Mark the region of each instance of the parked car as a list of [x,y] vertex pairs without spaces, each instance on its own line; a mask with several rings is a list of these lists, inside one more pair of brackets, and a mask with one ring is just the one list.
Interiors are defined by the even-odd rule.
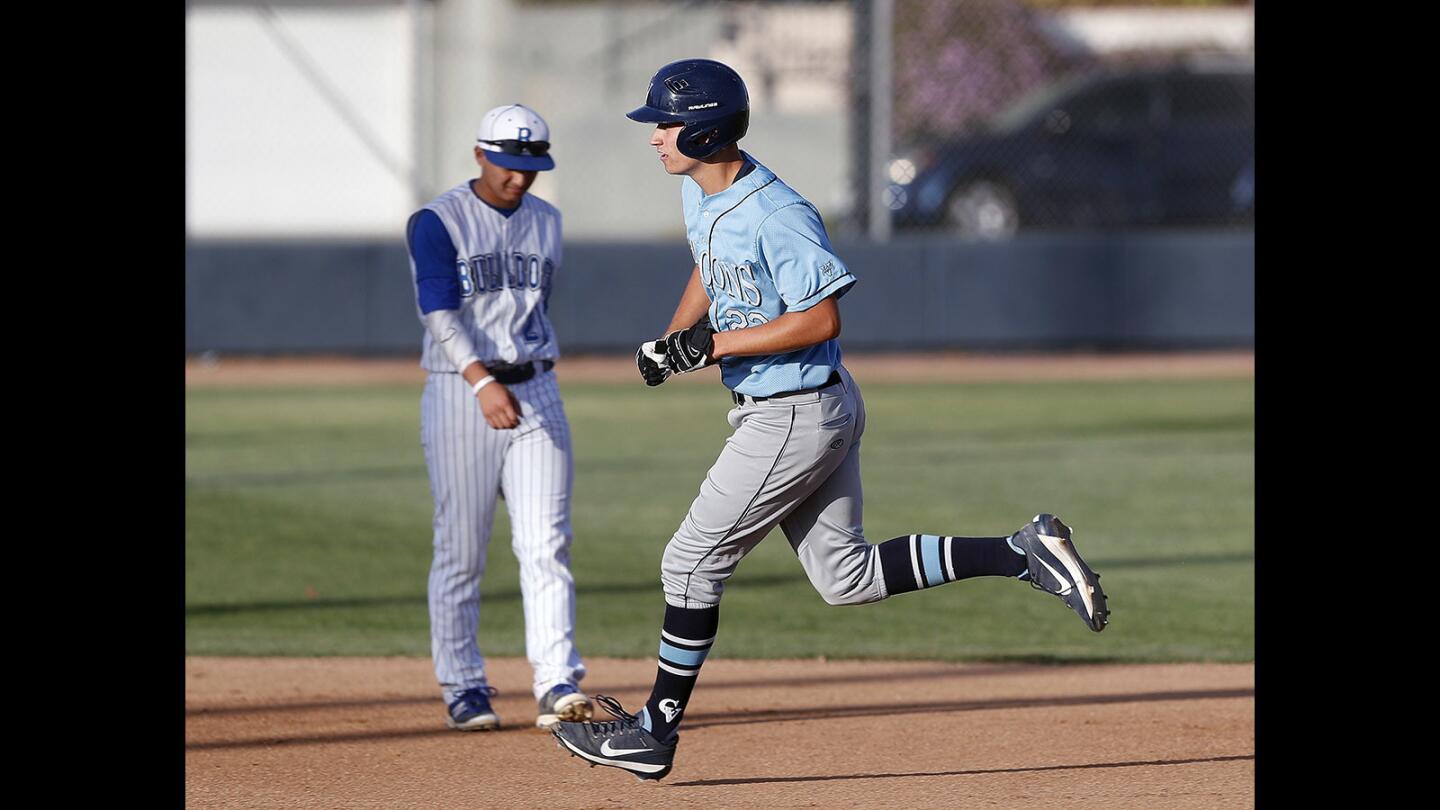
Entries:
[[1005,238],[1022,228],[1229,224],[1253,222],[1254,74],[1250,64],[1192,65],[1123,73],[1093,74],[1067,79],[1026,97],[991,120],[976,134],[917,147],[891,162],[889,196],[895,229],[937,228],[973,238]]

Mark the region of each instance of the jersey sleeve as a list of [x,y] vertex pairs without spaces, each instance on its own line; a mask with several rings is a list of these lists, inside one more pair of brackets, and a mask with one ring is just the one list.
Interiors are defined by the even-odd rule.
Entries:
[[843,296],[858,280],[834,253],[818,213],[808,205],[794,204],[780,209],[772,214],[761,224],[757,236],[759,252],[770,271],[777,290],[788,311],[805,311],[829,296]]
[[415,280],[418,304],[422,314],[442,309],[459,310],[461,303],[461,288],[457,264],[457,251],[439,216],[433,211],[423,209],[412,215],[407,225],[407,245],[415,267]]

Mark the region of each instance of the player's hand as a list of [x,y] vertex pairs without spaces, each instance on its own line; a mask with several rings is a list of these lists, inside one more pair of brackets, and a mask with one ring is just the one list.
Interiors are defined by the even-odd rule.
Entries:
[[673,373],[688,373],[715,363],[712,353],[714,346],[714,331],[706,317],[690,327],[670,333],[663,339],[667,364]]
[[673,373],[669,366],[665,353],[663,341],[646,341],[637,349],[636,358],[637,366],[642,377],[648,386],[658,386],[670,377]]
[[514,396],[505,386],[497,381],[487,384],[476,396],[488,424],[495,429],[511,429],[519,425],[521,408]]

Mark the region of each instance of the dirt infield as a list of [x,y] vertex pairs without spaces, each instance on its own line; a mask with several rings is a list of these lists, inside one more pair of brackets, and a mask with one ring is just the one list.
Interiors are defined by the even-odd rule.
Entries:
[[[1254,806],[1254,666],[1250,665],[1057,665],[710,660],[695,695],[673,772],[661,784],[645,783],[611,768],[591,769],[560,751],[548,735],[535,729],[527,663],[520,659],[489,659],[503,730],[463,734],[446,729],[428,658],[188,658],[186,664],[186,806],[263,808],[358,807],[394,808],[851,807],[999,807],[1213,808]],[[653,660],[591,659],[586,687],[638,709],[653,679]]]
[[[1252,351],[1215,352],[1029,355],[992,355],[956,352],[884,355],[847,353],[844,362],[860,382],[899,382],[1032,381],[1066,379],[1232,378],[1253,376],[1255,363]],[[415,358],[361,359],[346,357],[269,358],[206,356],[186,360],[185,379],[188,386],[307,385],[338,385],[411,382],[422,385],[425,374]],[[563,359],[555,370],[561,382],[639,381],[631,356],[584,356]],[[675,378],[679,384],[717,384],[713,373],[702,372]]]

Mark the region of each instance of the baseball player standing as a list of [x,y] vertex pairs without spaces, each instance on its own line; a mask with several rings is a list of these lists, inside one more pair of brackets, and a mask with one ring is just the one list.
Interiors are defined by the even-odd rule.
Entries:
[[464,731],[498,728],[500,722],[489,701],[497,691],[487,683],[484,660],[477,642],[480,590],[497,496],[505,498],[512,525],[512,548],[519,562],[528,658],[534,670],[533,690],[539,705],[537,725],[545,729],[561,719],[582,720],[591,717],[591,702],[576,686],[586,672],[574,644],[575,590],[570,568],[570,500],[573,471],[568,425],[552,370],[559,351],[545,310],[562,256],[561,215],[552,205],[527,193],[538,172],[553,169],[547,123],[532,109],[513,103],[489,110],[482,120],[474,152],[481,174],[445,192],[409,218],[407,239],[419,313],[424,326],[421,364],[429,373],[421,401],[421,437],[434,501],[433,558],[428,585],[433,663],[448,711],[447,726]]
[[671,769],[683,715],[701,667],[717,636],[720,595],[740,560],[778,524],[814,586],[829,604],[862,604],[975,576],[1013,576],[1061,598],[1094,632],[1103,630],[1109,617],[1099,579],[1074,550],[1068,527],[1051,514],[1041,514],[1010,536],[982,537],[912,534],[871,545],[863,535],[859,447],[867,418],[859,387],[841,363],[839,299],[857,280],[832,249],[817,209],[736,144],[748,127],[748,95],[740,76],[722,63],[692,58],[665,65],[653,76],[645,105],[627,114],[630,119],[657,125],[649,139],[667,173],[683,176],[681,194],[688,237],[696,265],[663,339],[641,345],[636,359],[647,385],[716,363],[735,405],[726,418],[734,429],[661,558],[665,608],[654,687],[643,709],[630,715],[612,697],[595,697],[617,719],[605,722],[560,722],[551,730],[562,747],[592,763],[622,768],[643,779],[662,779]]

